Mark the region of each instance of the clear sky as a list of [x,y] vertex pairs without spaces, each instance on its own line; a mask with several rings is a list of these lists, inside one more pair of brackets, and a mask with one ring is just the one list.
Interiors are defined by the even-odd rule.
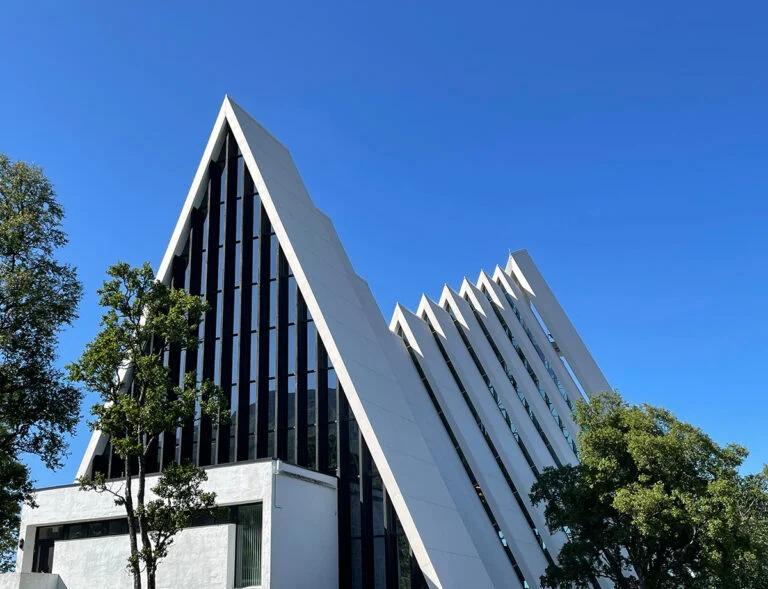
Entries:
[[[0,152],[42,165],[58,189],[71,242],[63,255],[78,266],[87,292],[77,324],[62,337],[61,363],[75,359],[97,330],[100,313],[94,296],[108,266],[118,260],[159,265],[225,92],[230,95],[290,148],[316,205],[331,216],[357,272],[368,280],[388,321],[397,300],[414,309],[422,292],[437,297],[445,281],[452,285],[505,262],[509,249],[528,248],[607,377],[631,401],[663,405],[725,442],[745,443],[752,453],[745,469],[756,470],[767,460],[766,409],[768,203],[768,8],[765,3],[655,2],[626,3],[442,2],[13,2],[4,4],[0,25]],[[90,434],[84,422],[72,443],[69,464],[55,474],[33,465],[39,486],[71,483]]]

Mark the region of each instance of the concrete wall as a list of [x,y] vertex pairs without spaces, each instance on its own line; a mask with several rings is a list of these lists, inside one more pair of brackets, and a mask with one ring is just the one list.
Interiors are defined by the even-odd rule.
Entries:
[[338,589],[337,501],[335,488],[314,484],[295,478],[290,474],[301,471],[287,465],[280,465],[287,476],[277,476],[274,487],[271,535],[271,573],[269,587],[278,588],[310,587],[314,589]]
[[[231,589],[234,580],[235,526],[230,524],[187,529],[181,532],[169,550],[169,554],[158,567],[157,589],[175,589],[181,587],[189,589]],[[126,567],[129,550],[128,535],[60,541],[56,542],[53,561],[53,572],[59,575],[66,589],[90,589],[107,586],[113,589],[131,589],[133,585],[131,576]]]
[[53,574],[33,573],[10,573],[8,574],[0,574],[0,589],[64,589],[60,583],[58,575]]
[[[335,589],[338,585],[338,556],[336,479],[331,477],[276,461],[266,461],[225,465],[206,469],[209,478],[205,488],[216,491],[218,504],[224,506],[262,502],[262,588],[306,587]],[[158,571],[158,588],[206,588],[230,589],[234,586],[235,560],[235,525],[225,524],[187,529],[180,533]],[[121,535],[102,537],[55,541],[53,571],[61,576],[60,589],[89,589],[103,587],[131,589],[132,583],[126,567],[129,550],[128,536]],[[21,535],[25,540],[25,549],[18,552],[17,566],[20,571],[31,573],[36,527],[125,517],[124,508],[116,506],[110,495],[80,491],[76,485],[37,491],[36,496],[39,508],[23,508]],[[18,581],[0,577],[0,589],[19,589]],[[55,589],[55,584],[51,586],[29,585],[30,589]],[[148,488],[155,484],[157,476],[148,477]],[[55,575],[32,575],[36,577],[55,577]]]

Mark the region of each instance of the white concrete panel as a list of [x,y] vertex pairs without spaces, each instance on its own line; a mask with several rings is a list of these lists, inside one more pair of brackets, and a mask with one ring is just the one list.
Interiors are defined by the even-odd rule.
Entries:
[[0,589],[64,589],[59,583],[59,576],[54,574],[34,573],[9,573],[5,574],[0,574]]
[[466,291],[474,304],[488,320],[486,324],[496,343],[516,376],[520,374],[518,381],[541,424],[549,431],[555,432],[549,440],[557,442],[558,455],[563,462],[573,462],[575,458],[570,446],[536,385],[532,380],[498,318],[497,311],[510,331],[570,435],[574,440],[577,431],[570,409],[565,402],[557,386],[501,291],[501,287],[492,281],[488,275],[482,272],[477,284],[484,286],[494,301],[493,306],[496,312],[491,308],[492,304],[476,286],[468,282],[462,286],[462,293]]
[[[441,400],[445,414],[451,418],[454,433],[461,432],[464,441],[459,442],[493,512],[527,580],[539,578],[546,566],[546,560],[506,480],[465,402],[436,345],[433,352],[429,351],[427,337],[418,338],[431,374],[435,379],[433,388]],[[419,313],[425,312],[433,326],[448,337],[438,335],[491,440],[528,511],[539,529],[547,533],[541,516],[526,498],[535,478],[520,449],[470,357],[447,312],[424,297],[419,308]]]
[[483,333],[468,303],[461,298],[456,292],[446,286],[442,291],[439,305],[444,308],[447,303],[455,315],[486,374],[490,380],[495,390],[499,395],[514,424],[525,441],[527,449],[540,469],[556,465],[553,460],[505,373]]
[[509,275],[515,277],[523,288],[527,297],[532,301],[587,394],[591,395],[604,391],[611,390],[608,382],[541,274],[526,250],[520,250],[510,255],[506,270]]
[[[231,589],[234,578],[234,559],[235,529],[234,524],[226,524],[193,528],[182,531],[169,549],[168,556],[159,563],[156,582],[158,589],[175,589],[179,587],[190,589]],[[127,568],[127,560],[130,550],[128,535],[95,538],[57,541],[55,545],[52,572],[59,575],[66,589],[92,589],[98,587],[109,587],[113,589],[133,589],[132,577]]]
[[[503,314],[510,325],[520,324],[506,299],[505,292],[513,300],[527,326],[531,331],[539,346],[569,398],[572,404],[582,396],[578,388],[567,370],[560,357],[555,351],[548,338],[532,311],[515,281],[497,265],[493,275],[493,283],[496,287],[492,292],[499,297],[500,304],[503,310]],[[561,413],[567,416],[573,421],[571,410],[563,400],[556,403],[559,411],[563,409]],[[525,339],[530,341],[526,333]],[[576,428],[575,421],[572,427]]]
[[[453,445],[426,392],[415,391],[408,397],[411,404],[423,419],[425,438],[432,449],[444,479],[447,483],[467,529],[496,587],[506,586],[510,578],[515,579],[511,565]],[[481,468],[474,457],[475,449],[488,454],[487,447],[455,384],[443,362],[426,324],[409,311],[398,307],[393,322],[394,329],[398,325],[402,327],[409,342],[417,343],[420,352],[414,351],[437,399],[447,422],[473,470]],[[487,464],[492,468],[497,468],[491,457]],[[433,376],[435,372],[441,376],[440,380]],[[457,424],[461,419],[463,426]]]
[[[556,465],[540,436],[503,370],[471,310],[470,305],[455,292],[446,287],[440,301],[441,306],[446,303],[450,306],[464,330],[469,342],[516,426],[519,434],[524,441],[530,454],[536,452],[543,467]],[[566,539],[558,535],[551,535],[546,525],[542,508],[533,506],[528,497],[530,487],[519,490],[528,511],[537,526],[546,545],[552,547],[555,554]],[[514,457],[502,455],[503,460],[509,472],[511,464],[515,469],[520,467],[514,462]],[[556,435],[564,441],[558,429]],[[496,446],[501,456],[503,451]]]
[[[273,496],[270,549],[271,572],[269,587],[275,588],[288,587],[310,587],[318,589],[338,589],[338,549],[337,496],[335,487],[321,486],[303,481],[292,476],[277,476]],[[291,472],[284,464],[284,474]]]
[[[268,557],[274,525],[272,519],[274,514],[292,513],[301,514],[303,518],[299,530],[288,528],[289,520],[282,519],[280,533],[290,535],[303,533],[312,540],[325,540],[323,551],[335,553],[337,544],[336,505],[336,478],[276,461],[263,461],[222,465],[207,468],[208,480],[205,487],[216,492],[218,505],[225,506],[261,502],[264,507],[262,511],[262,547],[265,552],[262,559],[262,579],[266,588],[272,574],[281,574],[281,569],[273,570],[273,566],[294,568],[295,561],[288,562],[285,558],[274,561]],[[35,494],[39,508],[23,507],[21,537],[25,538],[25,550],[19,551],[17,562],[21,571],[31,572],[36,527],[56,524],[82,522],[125,517],[124,508],[115,505],[111,495],[80,491],[77,485],[40,490]],[[280,490],[282,482],[290,477],[290,493],[277,496],[277,508],[271,508],[275,502],[275,489]],[[104,550],[109,552],[111,543],[117,538],[127,543],[127,536],[83,539],[97,542],[106,541]],[[80,552],[71,566],[82,566],[87,553]],[[147,477],[147,488],[154,486],[158,476]],[[337,572],[336,560],[333,556],[333,575]],[[59,555],[59,542],[56,542],[55,555]],[[124,483],[116,481],[116,490]],[[193,528],[182,533],[193,532],[200,528]],[[154,497],[149,491],[147,501]],[[286,536],[280,536],[277,541],[284,540]]]

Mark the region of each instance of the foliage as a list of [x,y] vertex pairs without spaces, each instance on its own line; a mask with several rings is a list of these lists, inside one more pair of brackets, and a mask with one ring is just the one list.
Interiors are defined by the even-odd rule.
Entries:
[[66,452],[66,437],[74,431],[79,418],[81,395],[55,366],[58,337],[63,327],[74,321],[82,292],[74,267],[56,260],[57,251],[68,242],[62,227],[64,214],[50,182],[39,167],[15,161],[0,153],[0,571],[9,569],[14,561],[21,502],[34,505],[30,475],[21,461],[22,454],[34,454],[49,468],[58,468]]
[[594,578],[608,578],[619,588],[659,589],[733,587],[768,588],[768,469],[757,475],[740,476],[737,470],[748,453],[742,446],[720,446],[698,428],[680,421],[668,410],[647,405],[630,406],[615,392],[596,394],[588,403],[580,401],[575,415],[579,430],[580,465],[545,469],[531,490],[531,500],[536,504],[546,502],[545,515],[549,529],[567,532],[569,539],[558,556],[558,565],[550,565],[541,581],[544,587],[591,587]]
[[[224,400],[220,390],[209,381],[198,383],[194,372],[186,373],[181,386],[174,386],[172,376],[163,359],[173,348],[194,349],[199,346],[199,324],[208,306],[201,298],[157,282],[148,263],[136,269],[125,263],[118,263],[107,270],[109,278],[99,291],[101,305],[106,309],[102,319],[102,328],[78,361],[69,367],[72,378],[100,395],[100,402],[93,406],[91,427],[108,435],[116,453],[123,461],[125,474],[122,481],[108,481],[101,475],[80,480],[82,489],[113,494],[116,504],[125,506],[131,545],[129,567],[134,577],[134,587],[141,587],[141,570],[146,570],[148,586],[153,589],[158,562],[165,556],[174,536],[182,527],[192,512],[212,507],[215,496],[202,491],[201,485],[206,479],[205,473],[192,465],[166,466],[153,490],[155,498],[148,501],[146,496],[147,454],[164,431],[173,431],[195,415],[197,405],[216,422],[224,418]],[[136,496],[132,487],[136,478]]]

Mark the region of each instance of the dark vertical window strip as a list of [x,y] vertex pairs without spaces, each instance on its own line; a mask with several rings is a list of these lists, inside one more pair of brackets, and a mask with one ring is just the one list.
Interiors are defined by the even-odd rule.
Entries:
[[[193,209],[191,215],[189,245],[189,283],[188,292],[193,295],[201,295],[203,235],[204,227],[204,212],[198,209]],[[190,417],[185,422],[181,430],[180,451],[180,462],[193,461],[193,448],[195,428],[195,417]],[[185,372],[189,373],[197,370],[198,349],[190,349],[185,351]]]
[[[173,400],[177,397],[174,388],[180,385],[180,375],[182,352],[181,346],[178,344],[169,345],[168,354],[168,368],[171,380],[171,385],[167,393],[169,399]],[[175,461],[176,455],[176,430],[171,431],[167,431],[162,434],[162,445],[161,468],[164,468]],[[184,289],[185,284],[187,260],[181,256],[175,256],[172,263],[172,273],[171,284],[173,289]]]
[[[529,513],[527,508],[502,459],[491,439],[489,434],[478,413],[452,362],[440,340],[440,336],[436,332],[432,324],[428,322],[430,330],[441,354],[450,372],[481,432],[501,472],[532,532],[548,563],[552,564],[554,562],[535,523]],[[518,434],[515,437],[526,460],[534,475],[538,480],[539,473]],[[406,345],[411,353],[412,359],[416,358],[406,339]],[[423,374],[419,366],[418,370],[427,387],[426,379]]]
[[[317,453],[316,460],[317,470],[321,472],[329,472],[329,452],[328,409],[328,356],[318,332],[316,330],[316,349],[317,353],[316,364],[316,397],[315,401],[316,423],[316,449]],[[341,441],[337,440],[338,447]],[[337,394],[337,399],[342,395]]]
[[[338,519],[339,565],[339,589],[352,589],[352,559],[351,536],[351,526],[350,483],[352,476],[350,460],[349,431],[349,420],[340,418],[338,420],[339,453],[338,468]],[[325,439],[326,450],[327,454],[327,435],[317,438],[319,448],[321,441]],[[318,453],[318,466],[325,463],[319,462],[319,450]],[[340,404],[346,404],[345,398]],[[327,431],[327,417],[325,421]]]
[[385,541],[386,585],[387,589],[398,589],[399,583],[399,570],[397,524],[397,520],[394,508],[388,493],[385,488],[383,504],[384,502],[385,515],[384,519],[385,525]]
[[[209,309],[205,315],[202,363],[202,380],[213,379],[215,374],[216,356],[216,332],[218,277],[219,271],[218,264],[219,258],[217,254],[219,245],[221,182],[221,169],[217,163],[211,161],[208,172],[208,213],[207,217],[208,233],[208,238],[206,246],[206,274],[205,297],[209,305]],[[197,453],[197,465],[202,466],[211,465],[211,449],[212,425],[210,416],[201,414],[199,419]]]
[[361,548],[362,558],[362,589],[374,589],[375,580],[374,557],[373,518],[372,458],[369,450],[362,436],[362,432],[358,429],[359,435],[360,476],[361,496],[361,536],[362,544]]
[[[556,453],[537,418],[533,410],[517,382],[486,327],[481,316],[472,306],[468,299],[465,298],[467,305],[471,308],[475,318],[500,365],[508,379],[533,425],[557,467],[562,467],[562,463]],[[457,329],[463,332],[463,328],[451,311],[454,322]],[[476,357],[472,350],[473,357]]]
[[271,226],[263,204],[260,204],[259,250],[258,304],[257,367],[256,424],[256,458],[263,458],[269,455],[269,427],[270,423],[269,408],[270,385],[269,380],[269,363],[270,353],[269,349],[270,331],[270,240]]
[[288,386],[288,374],[289,370],[288,361],[288,333],[289,311],[288,307],[289,295],[289,267],[282,248],[278,246],[277,292],[276,327],[277,331],[276,342],[277,347],[276,398],[276,445],[277,459],[288,460],[289,453],[288,446],[288,405],[289,401]]
[[250,415],[250,380],[251,340],[252,294],[254,243],[253,236],[254,230],[253,213],[255,205],[259,202],[258,196],[254,194],[254,187],[252,178],[246,167],[243,165],[243,187],[241,223],[241,238],[240,322],[238,330],[239,336],[239,352],[237,386],[237,403],[235,447],[235,459],[241,462],[249,459]]
[[[428,585],[415,557],[412,550],[410,550],[410,589],[428,589]],[[524,587],[528,587],[528,585],[524,583]]]
[[[224,196],[224,207],[225,215],[223,245],[223,282],[220,286],[222,291],[222,319],[220,369],[220,385],[231,414],[231,409],[235,404],[232,395],[233,378],[237,375],[232,375],[234,317],[236,260],[237,214],[238,161],[237,146],[233,133],[228,132],[226,144],[226,168],[225,172],[226,184]],[[227,463],[231,460],[230,424],[220,424],[218,428],[217,449],[217,463]]]
[[294,369],[296,377],[295,412],[296,440],[296,460],[298,465],[306,467],[309,461],[308,434],[308,402],[307,379],[307,309],[306,304],[297,286],[296,301],[296,365]]
[[[534,383],[563,435],[566,439],[575,456],[578,457],[578,451],[576,443],[559,414],[546,391],[539,380],[521,348],[517,342],[509,327],[489,293],[485,289],[483,285],[482,290],[509,340]],[[550,372],[551,370],[547,362],[545,366]],[[553,372],[551,374],[556,378]]]
[[109,444],[109,455],[108,478],[117,478],[123,476],[124,472],[124,462],[115,451],[114,446],[111,441]]

